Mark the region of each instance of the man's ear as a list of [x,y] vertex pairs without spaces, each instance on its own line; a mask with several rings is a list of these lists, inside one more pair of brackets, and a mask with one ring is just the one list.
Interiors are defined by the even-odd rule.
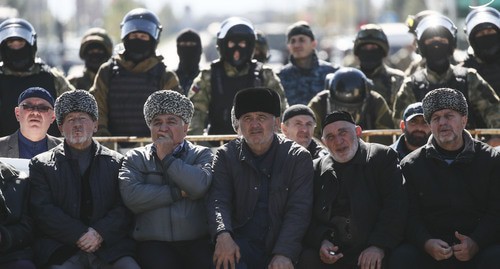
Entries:
[[362,128],[358,125],[356,125],[355,129],[357,137],[361,137],[362,133]]
[[400,127],[401,131],[404,131],[405,129],[405,124],[404,120],[401,120],[400,123]]

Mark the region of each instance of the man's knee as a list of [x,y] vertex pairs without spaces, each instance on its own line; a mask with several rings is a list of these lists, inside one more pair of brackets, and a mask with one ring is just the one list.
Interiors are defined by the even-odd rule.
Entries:
[[420,256],[419,251],[415,246],[408,244],[402,244],[392,251],[389,256],[388,263],[388,269],[404,269],[417,268],[418,257]]

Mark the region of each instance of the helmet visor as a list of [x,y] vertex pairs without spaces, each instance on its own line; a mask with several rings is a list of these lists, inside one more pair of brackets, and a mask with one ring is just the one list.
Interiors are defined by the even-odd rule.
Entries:
[[151,21],[143,19],[132,19],[127,21],[123,24],[123,25],[121,29],[121,38],[122,40],[129,34],[133,32],[138,32],[136,31],[144,32],[150,35],[157,41],[158,41],[161,30],[157,25],[157,24]]
[[11,27],[9,27],[5,28],[0,31],[0,43],[3,43],[6,39],[14,37],[21,38],[23,39],[32,46],[33,46],[36,40],[36,38],[35,34],[31,31],[27,29],[21,27],[15,26]]
[[485,23],[489,23],[494,25],[498,28],[500,29],[500,13],[498,13],[498,11],[495,12],[491,10],[486,9],[480,11],[474,12],[469,14],[466,19],[466,32],[467,36],[470,36],[471,32],[473,32],[475,27],[481,24]]

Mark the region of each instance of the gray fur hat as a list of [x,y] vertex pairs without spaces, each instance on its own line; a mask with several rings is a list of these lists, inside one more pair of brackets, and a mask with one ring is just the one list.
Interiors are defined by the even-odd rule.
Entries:
[[189,124],[193,115],[194,111],[194,106],[192,102],[185,96],[175,91],[171,90],[161,90],[153,93],[149,96],[144,105],[143,111],[145,120],[149,127],[154,117],[161,114],[170,114],[175,115],[181,118],[185,123]]
[[73,90],[65,92],[58,97],[55,102],[54,108],[56,116],[56,120],[58,125],[62,124],[66,115],[72,112],[84,112],[90,115],[95,122],[98,118],[98,108],[97,103],[93,95],[87,91],[83,90]]
[[425,120],[430,124],[431,117],[434,112],[445,109],[449,109],[454,110],[458,112],[463,116],[468,116],[468,107],[467,102],[463,94],[459,91],[454,89],[448,88],[440,88],[431,91],[423,98],[422,103],[423,111]]

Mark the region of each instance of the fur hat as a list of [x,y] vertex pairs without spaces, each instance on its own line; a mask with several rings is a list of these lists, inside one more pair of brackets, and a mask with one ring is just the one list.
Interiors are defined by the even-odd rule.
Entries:
[[19,96],[18,99],[18,105],[22,103],[25,99],[30,98],[34,98],[34,97],[43,99],[49,102],[52,107],[54,106],[54,99],[50,93],[46,90],[44,88],[38,87],[30,87],[22,92]]
[[248,88],[237,92],[234,98],[233,104],[236,118],[239,119],[244,114],[251,112],[265,112],[273,115],[280,118],[281,110],[281,105],[280,98],[277,92],[268,88]]
[[58,125],[62,124],[66,115],[72,112],[84,112],[90,115],[95,122],[98,118],[98,108],[97,103],[93,95],[87,91],[83,90],[73,90],[62,93],[56,100],[54,109],[56,116],[56,120]]
[[282,122],[286,122],[289,119],[295,116],[300,115],[302,115],[311,116],[315,122],[316,120],[316,119],[313,111],[308,106],[300,104],[296,104],[291,106],[284,111],[283,116]]
[[423,98],[422,103],[423,111],[425,120],[429,123],[432,115],[434,112],[445,109],[450,109],[454,110],[458,112],[463,116],[468,116],[468,107],[467,102],[463,94],[459,91],[454,89],[448,88],[440,88],[431,91]]
[[189,124],[193,115],[194,111],[194,106],[192,102],[185,96],[175,91],[169,90],[160,90],[151,94],[147,99],[144,105],[143,111],[145,120],[149,127],[154,117],[161,114],[170,114],[175,115],[181,118],[185,123]]

